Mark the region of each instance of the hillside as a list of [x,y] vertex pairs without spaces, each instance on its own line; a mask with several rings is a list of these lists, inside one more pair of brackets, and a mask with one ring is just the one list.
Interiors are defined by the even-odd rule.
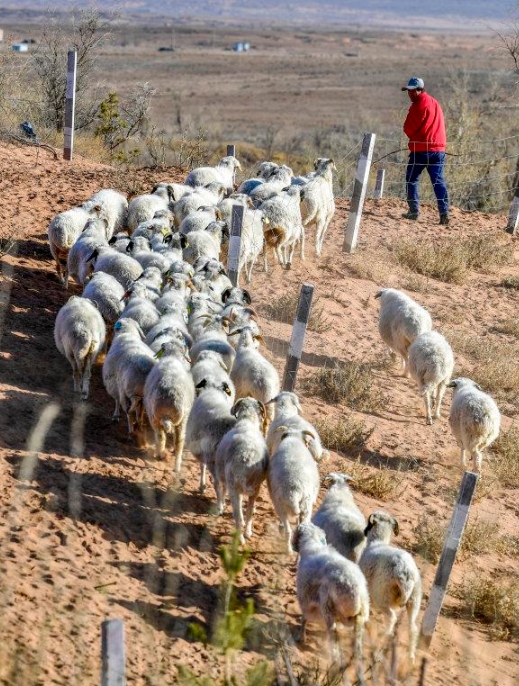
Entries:
[[[222,573],[217,549],[230,541],[232,521],[229,509],[221,519],[209,513],[215,496],[211,487],[203,498],[197,494],[198,467],[187,455],[179,484],[172,480],[170,467],[127,442],[125,422],[111,423],[112,404],[103,388],[99,366],[95,369],[89,403],[80,405],[73,399],[70,369],[53,344],[54,316],[67,298],[56,278],[47,245],[46,229],[53,215],[81,202],[103,186],[134,194],[145,191],[157,180],[181,180],[175,170],[125,172],[77,158],[69,164],[32,149],[0,145],[0,237],[12,233],[18,241],[14,253],[2,259],[0,355],[0,571],[0,683],[4,686],[94,686],[100,683],[100,621],[114,616],[126,620],[128,681],[134,686],[175,684],[177,664],[186,664],[198,675],[223,676],[223,657],[190,634],[189,626],[196,622],[209,634],[216,614]],[[321,476],[334,470],[354,473],[357,502],[365,513],[385,507],[399,519],[401,533],[396,542],[412,550],[427,528],[446,526],[461,479],[460,456],[447,424],[449,393],[440,420],[431,427],[425,425],[422,400],[409,380],[399,377],[377,332],[378,303],[373,297],[380,286],[402,287],[429,309],[435,324],[452,341],[457,363],[455,373],[485,374],[503,412],[505,432],[519,413],[518,313],[519,290],[502,287],[503,279],[518,276],[518,245],[502,232],[505,217],[453,211],[452,227],[438,227],[435,209],[427,208],[416,225],[400,221],[403,204],[393,199],[367,200],[358,251],[353,257],[340,252],[349,202],[341,199],[320,260],[316,261],[309,236],[306,262],[296,258],[289,273],[272,264],[269,275],[256,268],[250,288],[272,362],[282,371],[291,327],[275,320],[282,294],[295,293],[303,281],[315,284],[314,330],[308,333],[299,386],[306,416],[317,421],[352,421],[370,434],[365,446],[339,454],[330,439],[331,456],[320,466]],[[456,566],[427,667],[425,684],[468,686],[513,686],[519,677],[517,626],[490,625],[471,615],[458,590],[483,578],[506,584],[517,576],[518,541],[517,462],[504,479],[499,459],[486,460],[470,522],[471,538]],[[257,510],[251,556],[238,580],[240,598],[254,598],[257,625],[237,663],[238,674],[263,655],[273,660],[279,640],[296,632],[300,617],[294,591],[295,561],[284,556],[272,507],[264,489]],[[448,283],[418,275],[397,263],[394,250],[406,237],[415,243],[423,237],[435,243],[483,236],[510,247],[514,257],[500,268],[470,272],[463,284]],[[363,412],[320,399],[300,384],[319,369],[350,360],[370,363],[369,402]],[[312,629],[308,650],[289,649],[297,673],[307,671],[324,658],[324,634]],[[400,626],[400,684],[417,684],[418,668],[410,673],[405,659],[406,619]],[[427,599],[436,566],[417,554]],[[371,653],[385,620],[374,616],[367,648]],[[342,631],[345,646],[350,633]]]

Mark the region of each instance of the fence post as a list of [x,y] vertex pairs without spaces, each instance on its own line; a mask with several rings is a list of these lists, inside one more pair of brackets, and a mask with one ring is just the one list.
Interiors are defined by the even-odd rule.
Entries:
[[102,671],[101,686],[126,686],[125,667],[125,649],[124,626],[124,620],[112,619],[103,621],[101,625],[102,639]]
[[228,276],[234,286],[238,286],[238,277],[242,227],[244,211],[244,206],[235,203],[232,208],[231,223],[231,227],[228,252],[227,267]]
[[373,195],[374,199],[381,199],[383,196],[384,185],[385,179],[385,169],[378,169],[377,172],[375,187]]
[[477,474],[468,471],[464,473],[457,501],[449,525],[440,560],[437,569],[429,600],[423,616],[421,631],[421,643],[425,648],[429,648],[446,593],[447,586],[452,569],[461,541],[478,478]]
[[235,157],[236,155],[236,148],[234,144],[228,144],[227,147],[227,156],[231,156]]
[[314,290],[314,286],[310,284],[303,284],[301,287],[298,302],[297,309],[288,350],[282,387],[284,391],[294,391],[297,378],[297,374],[302,353]]
[[508,217],[508,221],[506,229],[506,232],[514,236],[517,234],[517,230],[519,222],[519,195],[515,195],[513,199],[510,209]]
[[75,99],[76,81],[77,51],[69,51],[67,61],[67,71],[66,94],[65,110],[64,133],[64,153],[63,155],[65,160],[72,160],[73,153],[74,135]]
[[368,181],[376,135],[373,133],[365,133],[363,138],[361,150],[357,166],[348,222],[346,226],[343,247],[343,251],[350,253],[354,252],[358,240],[358,236],[362,214],[363,206],[367,190]]

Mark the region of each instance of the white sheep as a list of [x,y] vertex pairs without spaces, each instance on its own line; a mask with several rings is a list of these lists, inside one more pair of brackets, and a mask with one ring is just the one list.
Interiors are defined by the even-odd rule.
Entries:
[[234,178],[236,170],[242,168],[239,162],[234,156],[227,156],[220,159],[216,167],[200,167],[193,170],[189,173],[184,184],[195,187],[205,186],[213,182],[218,182],[224,185],[228,192],[232,192],[234,184]]
[[106,231],[107,223],[105,219],[89,219],[86,224],[82,232],[72,246],[67,257],[67,266],[64,276],[64,286],[68,289],[68,281],[70,277],[83,286],[87,283],[93,269],[91,262],[89,259],[94,249],[109,245],[106,239]]
[[367,543],[359,561],[359,565],[367,580],[372,606],[385,612],[390,619],[386,635],[393,636],[399,610],[403,607],[407,609],[409,632],[409,653],[411,661],[414,662],[418,635],[417,619],[419,614],[422,594],[422,585],[420,573],[412,556],[402,549],[390,544],[392,534],[398,535],[399,527],[396,519],[384,511],[376,511],[369,516],[366,529]]
[[92,277],[84,288],[82,296],[96,303],[100,313],[107,324],[114,324],[123,312],[125,306],[124,299],[123,300],[125,291],[122,285],[112,276],[103,272],[97,272]]
[[223,222],[215,221],[208,224],[205,229],[190,232],[186,237],[186,246],[183,250],[182,256],[183,260],[193,265],[199,260],[203,258],[207,261],[211,259],[218,261],[222,243],[225,225]]
[[434,403],[435,416],[438,420],[441,415],[441,405],[446,388],[451,378],[454,366],[454,357],[452,349],[446,339],[436,331],[429,331],[418,335],[408,349],[408,369],[411,377],[415,380],[424,399],[426,414],[426,420],[429,425],[433,423],[431,407]]
[[102,271],[111,275],[126,289],[130,288],[134,281],[142,275],[143,269],[141,265],[134,259],[127,254],[123,254],[109,247],[105,247],[101,246],[93,251],[89,258],[93,262],[94,268],[94,272]]
[[392,288],[383,288],[376,293],[375,298],[380,298],[381,302],[379,314],[378,327],[382,339],[394,353],[400,355],[403,361],[403,375],[408,376],[408,348],[417,336],[432,329],[432,321],[429,312],[404,293]]
[[482,457],[482,451],[493,443],[499,435],[501,417],[497,405],[491,396],[484,392],[478,384],[472,380],[464,377],[460,377],[451,381],[447,386],[453,389],[453,396],[449,418],[449,423],[453,434],[461,450],[461,463],[466,466],[466,451],[473,460],[476,471],[481,473]]
[[[254,344],[254,333],[250,327],[244,327],[240,332],[239,342],[231,372],[231,377],[236,389],[236,397],[241,398],[249,396],[266,403],[279,394],[280,390],[280,381],[278,372],[275,368],[259,351]],[[274,415],[273,408],[269,408],[269,415],[271,419]]]
[[323,447],[318,432],[310,422],[302,417],[302,408],[296,394],[292,392],[283,391],[269,401],[267,405],[274,405],[274,417],[269,426],[266,439],[270,455],[274,453],[281,439],[281,433],[277,430],[281,426],[285,426],[291,429],[310,432],[306,435],[311,437],[309,439],[308,448],[315,460],[319,461],[329,453]]
[[206,486],[206,472],[208,468],[211,475],[214,479],[216,451],[219,443],[225,434],[235,426],[236,418],[230,413],[234,400],[234,389],[230,383],[209,377],[203,379],[195,386],[197,395],[187,421],[185,444],[187,448],[201,464],[200,493],[204,493]]
[[351,477],[345,474],[337,473],[330,473],[325,477],[325,481],[332,482],[319,508],[312,518],[312,522],[325,532],[327,541],[342,555],[353,562],[358,562],[366,542],[364,531],[366,527],[366,519],[356,504],[348,483]]
[[102,207],[100,203],[92,203],[86,202],[83,206],[75,207],[60,213],[54,217],[49,226],[48,231],[48,235],[50,251],[55,261],[57,274],[63,284],[67,286],[68,280],[68,276],[66,272],[66,265],[68,253],[80,235],[89,219],[99,217],[102,211]]
[[177,341],[164,344],[158,354],[159,359],[148,376],[144,388],[144,404],[149,421],[155,433],[155,440],[157,456],[161,457],[165,454],[167,434],[174,435],[174,446],[175,472],[180,474],[187,422],[195,397],[195,389],[185,356],[185,347]]
[[278,260],[282,267],[290,270],[296,242],[300,242],[301,248],[301,259],[304,259],[304,233],[300,206],[301,200],[301,189],[297,186],[292,186],[262,203],[259,208],[268,219],[269,223],[264,232],[264,238],[267,245],[273,247]]
[[[240,533],[241,542],[245,544],[245,539],[252,537],[252,521],[255,503],[262,484],[266,477],[268,464],[268,452],[264,437],[264,427],[266,419],[266,411],[263,403],[252,398],[242,398],[237,400],[230,413],[236,417],[236,425],[224,435],[217,448],[215,459],[215,483],[219,515],[223,514],[225,506],[225,493],[229,492],[236,528]],[[243,515],[243,497],[248,496],[245,519]]]
[[294,548],[299,554],[296,582],[297,595],[302,612],[301,639],[304,645],[306,641],[306,626],[309,621],[325,625],[332,655],[340,663],[336,627],[337,622],[349,626],[353,625],[354,633],[354,655],[359,683],[363,683],[362,654],[364,628],[369,618],[370,601],[366,579],[357,565],[345,558],[331,546],[327,545],[325,533],[312,523],[302,523],[296,529],[293,541]]
[[[244,211],[241,235],[237,282],[239,283],[242,272],[245,270],[246,280],[247,284],[251,282],[253,268],[259,256],[263,253],[266,260],[266,252],[264,249],[264,230],[270,226],[270,219],[260,210],[255,210],[245,209]],[[264,267],[266,272],[266,261],[264,262]]]
[[123,230],[126,226],[128,211],[128,202],[125,196],[119,192],[112,189],[102,189],[94,194],[90,199],[91,202],[102,204],[103,212],[103,217],[107,219],[106,236],[107,241],[116,233]]
[[280,166],[273,170],[264,183],[257,186],[250,191],[250,197],[256,206],[262,202],[277,195],[283,189],[291,185],[292,174],[290,169],[284,166]]
[[314,224],[316,228],[316,255],[321,256],[324,237],[335,212],[335,206],[333,188],[333,170],[337,170],[332,158],[319,158],[314,162],[315,176],[304,185],[302,211],[304,229]]
[[136,321],[145,335],[154,327],[157,325],[160,319],[160,315],[154,304],[148,297],[148,290],[145,284],[141,283],[140,281],[136,281],[125,294],[126,304],[120,319],[130,318]]
[[128,228],[131,235],[141,223],[152,219],[157,211],[165,210],[169,210],[169,205],[173,192],[169,184],[156,184],[150,193],[134,197],[130,202],[128,208]]
[[143,442],[144,418],[143,400],[145,384],[148,376],[157,362],[152,351],[142,340],[135,338],[118,355],[115,368],[115,377],[119,401],[119,405],[127,416],[129,438],[135,435],[140,446]]
[[270,459],[267,476],[267,481],[270,495],[277,515],[280,521],[285,538],[286,549],[288,553],[293,552],[291,542],[291,529],[290,520],[296,518],[299,524],[305,522],[310,522],[313,508],[317,499],[320,482],[318,469],[316,463],[308,449],[309,444],[313,437],[310,431],[300,431],[279,427],[278,430],[281,434],[281,441]]
[[65,356],[72,367],[74,387],[74,391],[79,392],[85,401],[88,397],[92,366],[104,346],[106,331],[104,320],[94,303],[87,299],[73,295],[59,311],[55,320],[54,335],[55,344],[61,354]]
[[[211,350],[220,354],[223,359],[227,369],[232,369],[236,354],[234,349],[227,340],[227,334],[225,330],[226,323],[220,315],[207,315],[200,316],[204,322],[204,327],[200,334],[195,337],[195,342],[190,350],[190,355],[194,363],[202,350]],[[194,329],[190,327],[190,331],[193,333]]]

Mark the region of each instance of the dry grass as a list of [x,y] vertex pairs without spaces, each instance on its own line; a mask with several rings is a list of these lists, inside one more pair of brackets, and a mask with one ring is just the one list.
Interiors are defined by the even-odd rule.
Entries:
[[388,273],[387,263],[390,258],[390,252],[379,252],[370,250],[369,253],[361,252],[352,255],[345,265],[349,274],[355,278],[373,281],[377,284],[387,287],[397,284],[391,284],[392,275]]
[[438,562],[442,551],[445,535],[447,525],[445,521],[439,521],[437,516],[428,516],[420,519],[415,530],[415,541],[412,550],[426,560],[434,564]]
[[512,427],[501,434],[491,447],[490,449],[495,457],[492,462],[493,472],[501,485],[510,488],[519,488],[519,431],[514,427]]
[[463,283],[471,270],[490,272],[493,268],[506,264],[511,261],[513,253],[511,243],[502,237],[488,235],[476,237],[442,239],[441,241],[400,239],[394,245],[394,252],[398,263],[421,275],[431,277],[445,282],[459,284]]
[[324,445],[329,449],[343,454],[356,456],[361,453],[365,448],[368,440],[374,431],[374,427],[367,428],[365,422],[357,419],[351,414],[336,421],[328,420],[330,419],[319,420],[314,423]]
[[[262,313],[267,319],[271,319],[279,322],[292,324],[294,322],[299,296],[299,291],[284,293],[278,298],[265,305],[262,309]],[[321,298],[318,296],[313,299],[308,324],[308,330],[318,333],[324,332],[328,326],[328,319],[325,314],[325,309]]]
[[339,363],[332,367],[321,368],[305,380],[302,385],[304,390],[311,395],[315,395],[332,404],[342,403],[353,409],[364,412],[375,412],[381,409],[386,403],[387,399],[376,386],[373,371],[375,364],[348,361]]
[[519,290],[519,277],[515,276],[512,276],[504,278],[499,285],[505,288]]
[[504,320],[497,324],[494,328],[495,332],[503,333],[514,337],[519,339],[519,320],[512,318],[510,319]]
[[348,472],[352,478],[352,483],[354,490],[381,501],[385,501],[393,499],[399,495],[405,486],[403,476],[400,472],[389,469],[383,466],[376,468],[363,464],[357,459],[355,462],[348,464]]
[[[494,552],[497,550],[504,551],[505,543],[499,535],[500,527],[498,523],[480,520],[476,518],[468,522],[464,532],[459,551],[459,559],[467,559],[474,555],[481,555]],[[415,542],[412,550],[426,560],[435,564],[439,561],[447,532],[448,522],[444,520],[439,520],[437,516],[426,516],[419,521],[415,531]]]
[[464,606],[472,616],[491,626],[489,633],[490,637],[495,640],[510,640],[516,638],[519,633],[519,588],[516,577],[504,577],[498,578],[494,575],[486,577],[474,576],[467,580],[465,584],[460,584],[453,589],[453,595],[461,600]]

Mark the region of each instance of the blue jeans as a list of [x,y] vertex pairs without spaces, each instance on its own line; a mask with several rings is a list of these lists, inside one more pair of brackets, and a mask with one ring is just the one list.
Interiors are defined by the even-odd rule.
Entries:
[[418,188],[419,178],[423,170],[426,169],[430,177],[438,205],[440,215],[449,213],[449,203],[448,194],[443,172],[445,159],[445,152],[410,152],[406,173],[406,193],[409,211],[417,214],[419,211],[419,203]]

